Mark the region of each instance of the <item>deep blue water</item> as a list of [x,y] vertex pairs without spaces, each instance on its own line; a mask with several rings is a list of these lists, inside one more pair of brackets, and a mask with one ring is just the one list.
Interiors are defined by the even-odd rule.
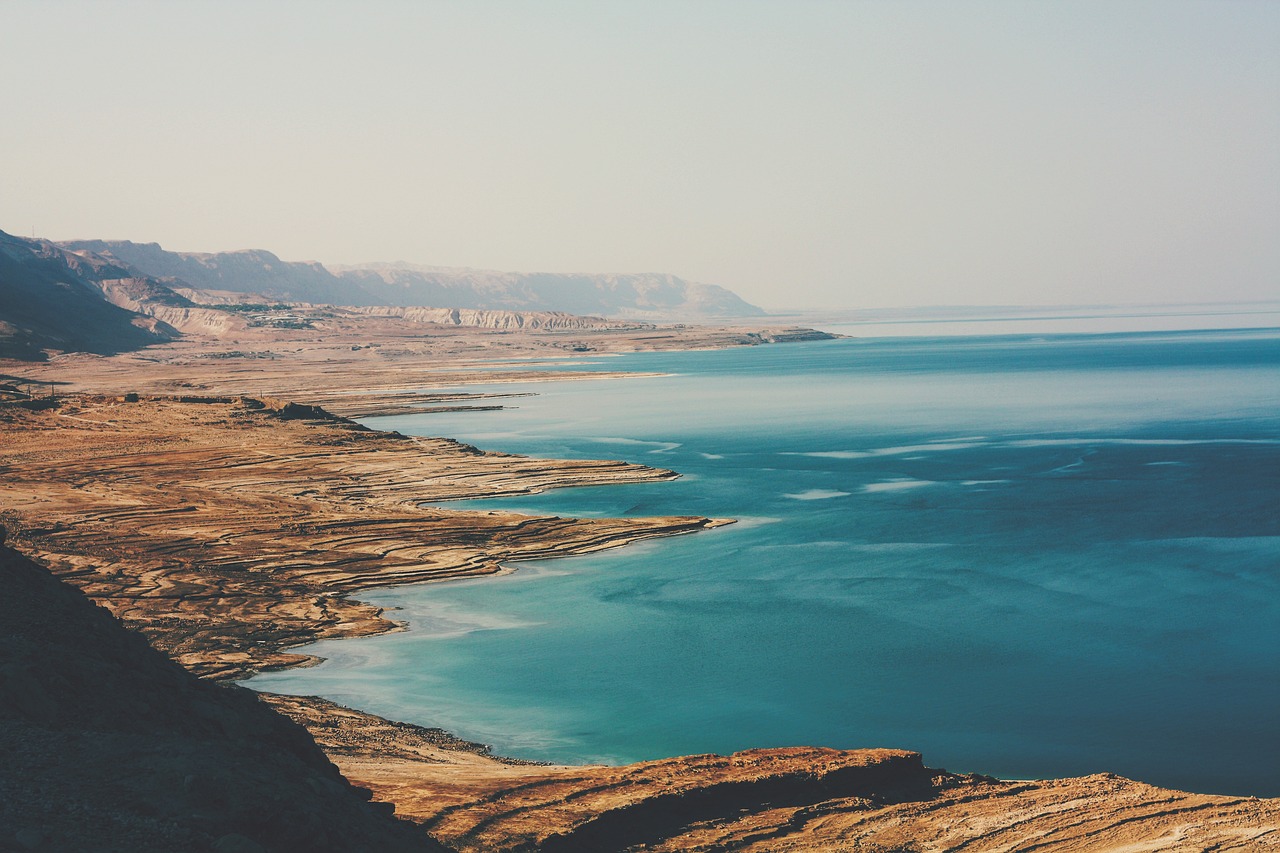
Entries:
[[621,458],[680,471],[676,482],[574,490],[471,504],[562,515],[695,514],[742,519],[734,526],[584,557],[525,564],[506,577],[367,592],[360,598],[403,611],[411,632],[311,647],[329,661],[320,667],[259,676],[253,687],[323,695],[391,717],[441,726],[512,755],[551,761],[622,761],[784,744],[919,749],[930,765],[1020,779],[1110,771],[1162,785],[1207,792],[1280,796],[1280,340],[1274,330],[852,340],[705,352],[633,354],[572,369],[658,371],[670,376],[502,386],[535,393],[503,411],[370,419],[379,428],[455,437],[487,448],[556,457]]

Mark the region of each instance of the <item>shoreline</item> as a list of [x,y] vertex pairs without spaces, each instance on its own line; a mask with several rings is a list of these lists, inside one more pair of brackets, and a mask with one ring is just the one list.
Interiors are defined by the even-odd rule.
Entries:
[[[674,473],[623,463],[541,460],[482,451],[455,441],[379,433],[313,409],[315,402],[180,402],[162,394],[174,375],[160,369],[151,384],[162,396],[133,403],[102,395],[64,398],[61,407],[37,412],[0,407],[8,442],[1,452],[0,511],[16,545],[110,608],[191,669],[221,681],[257,667],[300,665],[306,657],[286,651],[316,639],[361,636],[395,628],[381,612],[353,598],[363,589],[498,573],[504,560],[549,558],[707,528],[716,520],[698,517],[643,519],[565,519],[425,507],[406,498],[428,488],[441,499],[522,494],[563,486],[669,480]],[[532,765],[494,758],[477,745],[305,696],[266,701],[307,728],[346,775],[458,850],[621,849],[621,840],[657,851],[711,847],[763,851],[782,838],[796,850],[828,850],[832,842],[901,846],[926,837],[976,850],[1016,848],[1051,835],[1070,846],[1107,834],[1130,841],[1178,833],[1186,839],[1239,839],[1243,851],[1252,839],[1280,831],[1280,801],[1169,792],[1104,774],[1077,779],[1006,782],[927,769],[916,754],[895,750],[756,749],[730,756],[688,756],[619,767]],[[211,396],[232,386],[226,376],[186,385],[179,393]],[[133,364],[114,361],[116,387],[138,388]],[[974,818],[989,826],[973,835]],[[643,832],[630,821],[645,815]]]
[[[622,462],[538,459],[484,451],[447,439],[420,439],[379,432],[313,409],[274,408],[255,400],[186,402],[148,397],[129,404],[112,398],[68,397],[58,409],[6,411],[13,447],[4,455],[11,476],[0,489],[0,506],[15,507],[26,493],[45,509],[42,521],[9,509],[5,519],[23,547],[201,675],[225,680],[301,663],[307,658],[287,650],[316,640],[381,633],[395,626],[354,596],[363,589],[496,574],[504,562],[585,554],[646,539],[718,527],[728,520],[692,516],[620,519],[572,519],[505,512],[454,510],[423,503],[540,493],[550,488],[671,480],[674,472]],[[118,453],[117,441],[136,441],[143,432],[145,452]],[[58,425],[62,446],[50,446],[49,427]],[[96,500],[85,501],[89,481]]]

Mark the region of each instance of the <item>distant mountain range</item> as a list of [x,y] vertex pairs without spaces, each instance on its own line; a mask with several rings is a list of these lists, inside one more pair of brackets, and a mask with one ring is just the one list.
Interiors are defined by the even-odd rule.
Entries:
[[761,316],[765,312],[722,287],[689,282],[667,274],[586,274],[518,273],[433,267],[402,263],[384,263],[328,268],[315,262],[288,262],[265,250],[207,253],[170,252],[155,244],[126,241],[83,240],[59,243],[62,248],[110,259],[142,275],[162,279],[177,279],[189,286],[229,300],[247,294],[273,300],[351,306],[427,307],[457,309],[557,312],[633,320],[690,321]]
[[434,268],[400,263],[329,269],[317,263],[283,261],[269,251],[255,250],[208,254],[170,252],[153,243],[89,240],[58,243],[0,233],[0,357],[39,361],[50,350],[111,354],[177,338],[185,333],[225,335],[257,326],[278,324],[282,320],[255,316],[252,303],[281,302],[344,306],[350,314],[499,329],[530,328],[556,329],[599,328],[651,320],[692,321],[757,316],[764,312],[721,287],[691,283],[670,275],[576,275],[511,273]]

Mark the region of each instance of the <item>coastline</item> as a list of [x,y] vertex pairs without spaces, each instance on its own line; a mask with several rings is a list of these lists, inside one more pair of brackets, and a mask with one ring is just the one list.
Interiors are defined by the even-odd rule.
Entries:
[[451,510],[430,503],[535,493],[554,488],[675,479],[675,472],[622,462],[536,459],[483,451],[449,439],[410,437],[368,429],[345,415],[368,417],[431,403],[504,397],[502,390],[457,393],[456,386],[633,377],[632,373],[540,370],[530,360],[558,367],[617,351],[720,348],[835,337],[801,328],[696,327],[576,329],[571,341],[557,331],[506,332],[366,318],[359,325],[311,330],[276,329],[248,340],[192,338],[114,356],[65,353],[42,363],[0,362],[9,381],[49,387],[55,409],[3,406],[7,445],[0,453],[9,475],[0,485],[0,512],[21,546],[199,675],[232,681],[262,670],[308,664],[308,658],[285,650],[321,639],[382,633],[398,626],[351,595],[360,589],[497,574],[503,562],[588,553],[653,537],[680,534],[728,523],[710,518],[569,519]]
[[[396,628],[383,614],[351,597],[364,588],[500,573],[502,561],[585,553],[642,539],[706,529],[718,523],[710,518],[560,519],[426,507],[409,498],[430,491],[433,500],[525,494],[555,487],[672,479],[673,472],[622,463],[559,462],[485,452],[445,439],[415,439],[373,431],[316,410],[314,399],[199,401],[234,387],[226,376],[204,375],[178,395],[158,393],[133,403],[102,395],[65,398],[56,410],[6,410],[5,482],[0,484],[0,504],[14,543],[115,612],[193,670],[214,679],[234,679],[251,670],[307,664],[307,657],[286,651],[317,639],[368,635]],[[1108,776],[1015,783],[935,771],[904,750],[755,750],[729,757],[695,756],[617,767],[546,767],[493,758],[477,745],[302,696],[265,700],[304,725],[346,774],[459,850],[620,849],[621,840],[655,849],[765,849],[783,837],[792,849],[829,849],[832,843],[906,844],[927,836],[977,849],[1010,849],[1052,833],[1070,850],[1115,824],[1116,838],[1146,839],[1178,833],[1187,838],[1250,840],[1280,829],[1280,801],[1179,794]],[[859,782],[854,768],[882,765],[903,770]],[[999,827],[974,835],[967,822],[977,817]],[[703,825],[675,824],[690,808]],[[138,387],[132,367],[114,379]],[[831,784],[847,770],[855,780],[846,787]],[[161,369],[152,385],[178,381]],[[662,831],[637,830],[635,817]]]
[[505,562],[589,553],[646,539],[718,527],[728,520],[691,517],[640,519],[573,519],[425,506],[428,502],[535,493],[551,488],[674,479],[674,472],[619,462],[544,460],[484,452],[448,439],[419,439],[374,431],[317,410],[285,404],[275,408],[256,400],[191,402],[149,397],[129,404],[110,397],[67,397],[57,410],[7,412],[6,482],[0,486],[0,504],[12,508],[28,501],[40,510],[40,519],[8,509],[5,520],[21,547],[125,620],[198,675],[234,680],[260,670],[299,665],[308,658],[286,650],[319,639],[379,634],[397,627],[376,609],[352,597],[359,589],[497,574]]

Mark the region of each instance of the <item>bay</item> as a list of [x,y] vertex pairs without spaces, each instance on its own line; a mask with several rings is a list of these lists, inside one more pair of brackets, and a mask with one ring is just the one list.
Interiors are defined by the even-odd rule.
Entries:
[[458,505],[560,515],[702,515],[740,519],[730,527],[584,557],[527,563],[504,577],[371,591],[359,595],[410,622],[409,632],[308,647],[328,660],[319,667],[260,675],[248,683],[264,690],[321,695],[396,719],[436,725],[514,756],[556,762],[618,762],[764,746],[899,747],[920,750],[931,765],[1010,778],[1053,777],[1108,771],[1164,786],[1207,792],[1280,796],[1280,410],[1280,329],[1238,329],[1110,334],[1019,334],[859,339],[701,352],[626,354],[564,368],[666,374],[501,387],[531,393],[506,409],[369,419],[370,426],[460,439],[490,449],[552,457],[619,458],[680,471],[674,482],[571,490]]

